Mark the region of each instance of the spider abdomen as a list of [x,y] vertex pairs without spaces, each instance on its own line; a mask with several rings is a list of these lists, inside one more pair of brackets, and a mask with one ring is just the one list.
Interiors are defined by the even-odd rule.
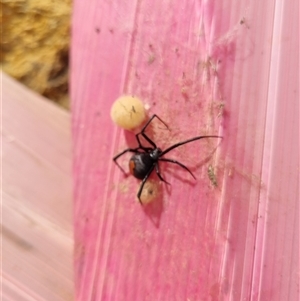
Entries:
[[137,153],[132,156],[129,162],[129,169],[131,174],[135,177],[139,179],[144,179],[145,175],[146,176],[153,165],[154,160],[151,157],[149,153]]

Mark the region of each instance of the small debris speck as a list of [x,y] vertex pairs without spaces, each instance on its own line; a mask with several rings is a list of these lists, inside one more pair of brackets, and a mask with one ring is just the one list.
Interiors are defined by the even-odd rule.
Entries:
[[216,177],[213,166],[211,165],[209,165],[208,170],[208,176],[211,182],[214,187],[217,187],[218,185]]

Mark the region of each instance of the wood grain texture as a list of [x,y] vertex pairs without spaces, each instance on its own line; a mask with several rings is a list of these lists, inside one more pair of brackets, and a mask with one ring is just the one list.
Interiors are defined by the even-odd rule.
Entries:
[[[215,1],[119,1],[114,3],[94,0],[87,5],[85,1],[76,0],[74,4],[72,54],[72,83],[75,195],[75,267],[77,300],[284,300],[295,300],[299,279],[296,270],[298,265],[299,221],[297,213],[299,209],[299,118],[297,57],[299,41],[294,33],[298,14],[298,4],[286,1],[284,10],[280,9],[281,2]],[[196,182],[191,180],[186,172],[173,166],[162,165],[162,173],[172,185],[163,185],[160,200],[143,209],[135,200],[139,182],[131,177],[125,177],[112,162],[112,157],[126,147],[135,145],[133,134],[122,131],[112,124],[109,113],[112,102],[122,94],[134,94],[150,106],[149,115],[156,113],[170,126],[170,132],[155,124],[149,134],[163,148],[176,142],[201,134],[219,134],[224,137],[221,143],[213,139],[187,145],[171,153],[170,157],[175,158],[192,168],[197,178]],[[218,185],[216,189],[208,176],[208,167],[213,165]],[[120,161],[126,167],[128,157]],[[294,78],[287,80],[286,74],[292,74]],[[289,60],[290,53],[294,53],[293,60]],[[285,175],[278,175],[278,167]],[[284,100],[287,92],[289,101]]]
[[62,301],[73,300],[73,284],[72,253],[73,241],[72,218],[71,179],[71,156],[70,115],[1,72],[2,96],[2,129],[1,140],[2,144],[1,173],[2,194],[1,198],[2,212],[1,218],[2,240],[2,294],[3,300],[37,300]]

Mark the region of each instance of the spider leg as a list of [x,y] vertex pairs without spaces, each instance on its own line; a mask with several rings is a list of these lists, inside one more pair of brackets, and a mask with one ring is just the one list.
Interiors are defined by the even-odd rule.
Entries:
[[166,158],[160,158],[157,160],[162,161],[178,164],[176,165],[178,165],[183,168],[191,174],[194,179],[196,179],[192,172],[184,165],[181,163],[175,160]]
[[180,146],[191,142],[205,138],[224,138],[220,136],[211,135],[209,136],[199,136],[180,142],[175,144],[171,146],[165,150],[160,154],[160,157],[167,153],[175,148],[179,147]]
[[156,168],[156,172],[160,180],[164,182],[169,185],[171,184],[169,183],[165,180],[163,178],[160,173],[159,167],[158,163],[156,163],[155,168]]
[[159,117],[155,114],[153,115],[152,116],[144,126],[141,131],[142,134],[146,129],[148,126],[152,121],[155,117],[162,123],[166,126],[167,129],[169,129],[166,123]]
[[141,153],[137,150],[140,148],[136,148],[134,149],[133,149],[130,148],[126,149],[114,157],[113,156],[113,160],[115,163],[125,175],[126,173],[122,167],[118,164],[117,159],[123,155],[128,152],[139,153]]
[[141,135],[154,147],[152,148],[157,148],[156,144],[146,135],[145,131],[146,129],[155,117],[162,123],[166,126],[167,129],[169,129],[166,123],[159,117],[155,114],[148,120],[148,121],[144,126],[141,131],[140,133],[136,134],[136,138],[138,142],[140,147],[143,148],[143,146],[141,144],[139,137],[139,135]]
[[137,198],[138,198],[140,203],[142,204],[142,202],[140,198],[141,194],[143,190],[143,188],[145,184],[153,170],[155,166],[154,164],[149,170],[148,172],[142,181],[141,185],[140,186],[139,190],[137,194]]
[[[152,148],[144,147],[141,143],[139,136],[139,135],[143,134],[141,132],[137,134],[136,135],[136,139],[139,145],[139,148],[145,151],[145,152],[149,152],[154,149]],[[149,139],[144,138],[152,145],[154,144],[154,148],[156,148],[156,146],[154,142],[152,141],[147,137]],[[149,141],[149,140],[152,142],[151,144]]]

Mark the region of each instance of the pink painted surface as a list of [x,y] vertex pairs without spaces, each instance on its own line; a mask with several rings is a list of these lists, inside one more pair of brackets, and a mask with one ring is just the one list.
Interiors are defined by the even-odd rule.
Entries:
[[[72,55],[72,101],[74,145],[75,247],[76,300],[296,300],[299,296],[299,89],[299,38],[297,33],[300,4],[296,1],[255,1],[248,6],[248,1],[126,1],[112,2],[76,0],[74,5]],[[199,134],[221,134],[224,138],[221,143],[215,140],[203,140],[182,147],[170,155],[192,168],[197,178],[194,183],[184,171],[172,166],[162,166],[163,174],[172,186],[162,185],[162,197],[148,208],[143,208],[134,200],[140,182],[132,177],[125,177],[112,162],[112,157],[129,145],[134,146],[134,136],[119,129],[111,123],[109,112],[112,102],[123,93],[134,94],[142,98],[150,107],[149,115],[156,113],[170,125],[170,133],[157,124],[150,135],[163,147]],[[208,165],[213,165],[217,171],[218,187],[213,189],[207,174]],[[126,166],[128,157],[120,161]]]
[[0,72],[1,88],[1,150],[1,294],[0,300],[27,301],[69,301],[74,300],[73,249],[72,205],[71,148],[70,114],[43,97],[30,90],[4,73]]

